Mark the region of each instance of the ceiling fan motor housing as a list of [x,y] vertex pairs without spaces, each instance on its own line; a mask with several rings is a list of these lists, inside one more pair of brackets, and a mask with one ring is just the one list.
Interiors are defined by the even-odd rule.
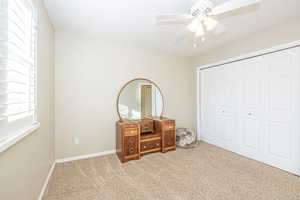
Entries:
[[212,1],[208,0],[200,0],[198,1],[194,4],[190,10],[191,15],[196,16],[203,15],[207,16],[206,15],[211,12],[214,5],[213,5]]

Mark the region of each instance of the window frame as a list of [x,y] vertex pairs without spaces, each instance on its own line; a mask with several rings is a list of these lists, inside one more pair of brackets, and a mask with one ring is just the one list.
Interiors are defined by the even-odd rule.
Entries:
[[[37,8],[34,4],[32,0],[21,0],[26,2],[32,8],[32,12],[34,16],[35,23],[31,25],[33,26],[30,28],[36,32],[31,34],[36,34],[33,43],[34,41],[34,59],[33,72],[34,78],[33,76],[34,87],[33,85],[34,91],[33,97],[34,99],[34,108],[32,116],[32,123],[20,128],[15,131],[13,131],[6,136],[5,136],[1,138],[0,136],[0,153],[1,153],[5,151],[18,142],[37,130],[40,126],[40,122],[38,120],[38,103],[37,99],[38,91],[38,82],[37,84],[38,78],[38,69],[37,71],[38,63],[38,51],[39,29],[39,13]],[[4,2],[0,0],[0,4]],[[6,9],[8,8],[3,8]]]

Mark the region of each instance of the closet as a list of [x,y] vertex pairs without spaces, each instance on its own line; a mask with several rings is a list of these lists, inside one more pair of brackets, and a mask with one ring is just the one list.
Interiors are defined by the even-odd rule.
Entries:
[[249,57],[245,57],[227,62],[198,69],[198,107],[199,111],[198,124],[200,139],[207,142],[278,168],[300,175],[300,130],[299,128],[300,120],[299,116],[300,112],[300,47],[295,46]]

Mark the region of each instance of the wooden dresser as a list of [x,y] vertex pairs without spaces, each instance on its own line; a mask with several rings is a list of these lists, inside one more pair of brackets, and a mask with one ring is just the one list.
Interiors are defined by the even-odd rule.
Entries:
[[176,149],[176,132],[175,134],[176,127],[175,120],[170,119],[163,117],[157,118],[149,118],[138,120],[124,120],[116,122],[116,144],[117,154],[122,163],[130,160],[139,159],[143,155],[153,152],[165,152]]

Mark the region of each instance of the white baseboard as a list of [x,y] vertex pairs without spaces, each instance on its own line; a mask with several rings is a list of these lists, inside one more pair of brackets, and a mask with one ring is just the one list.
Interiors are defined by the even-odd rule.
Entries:
[[45,181],[39,196],[38,200],[42,200],[44,194],[47,187],[49,181],[54,169],[56,163],[62,163],[72,161],[83,159],[95,157],[107,155],[112,154],[116,152],[116,150],[111,150],[109,151],[100,152],[96,153],[90,154],[78,156],[72,157],[61,159],[56,160],[52,165],[50,170],[49,171],[48,175]]
[[56,160],[56,163],[62,163],[72,161],[83,159],[95,157],[107,155],[116,153],[116,150],[112,150],[108,151],[101,152],[90,154],[78,156],[72,157],[61,159]]
[[55,167],[56,162],[53,162],[53,163],[50,169],[47,177],[45,181],[40,194],[38,200],[42,200],[44,194],[46,189],[51,176]]

